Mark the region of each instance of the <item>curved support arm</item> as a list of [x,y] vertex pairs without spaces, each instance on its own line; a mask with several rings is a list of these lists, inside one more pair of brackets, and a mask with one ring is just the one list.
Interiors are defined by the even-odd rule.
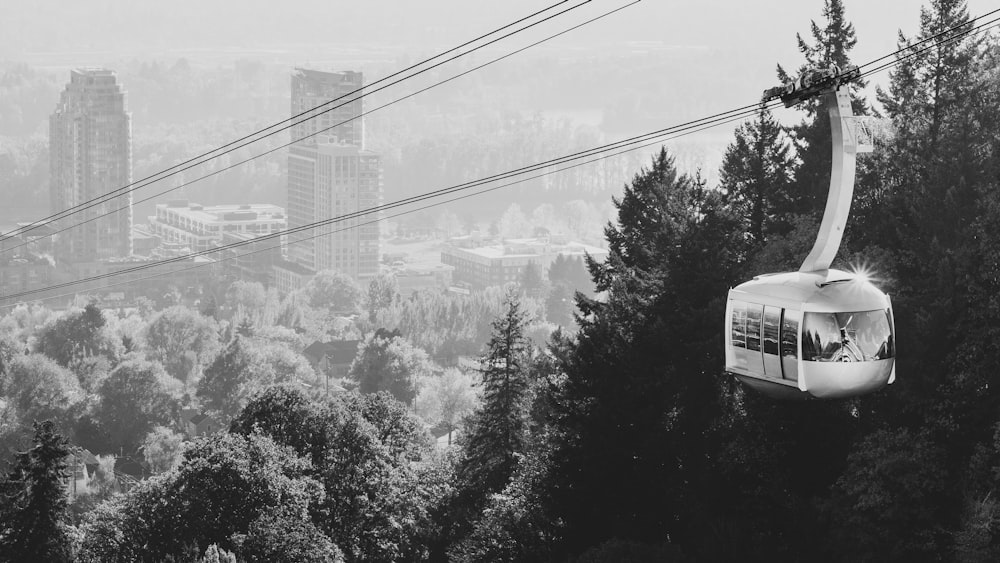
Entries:
[[823,218],[815,244],[798,271],[805,272],[828,270],[838,251],[851,207],[855,180],[857,144],[851,119],[853,115],[848,85],[842,85],[822,95],[830,115],[832,136],[832,163],[829,192]]

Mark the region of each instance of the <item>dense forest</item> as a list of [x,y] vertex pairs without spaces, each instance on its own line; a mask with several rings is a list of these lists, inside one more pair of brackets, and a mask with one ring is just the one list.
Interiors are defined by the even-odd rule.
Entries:
[[[974,32],[899,62],[874,100],[855,99],[855,109],[891,120],[893,132],[860,165],[851,222],[839,255],[840,267],[864,266],[893,299],[898,351],[896,383],[870,396],[838,401],[776,402],[746,390],[722,372],[726,289],[759,273],[795,270],[813,242],[827,188],[830,154],[828,115],[809,103],[800,122],[786,129],[766,109],[736,131],[715,186],[695,171],[681,171],[665,148],[626,184],[606,233],[608,260],[587,264],[596,293],[577,293],[574,319],[557,306],[579,275],[562,263],[547,288],[528,275],[518,285],[475,296],[426,295],[400,300],[390,279],[375,280],[366,292],[331,272],[285,300],[249,284],[233,286],[222,303],[115,314],[92,304],[57,316],[38,306],[21,306],[0,323],[4,442],[12,449],[0,507],[0,559],[70,561],[732,561],[996,561],[1000,556],[1000,387],[993,382],[1000,364],[1000,190],[1000,41],[992,34]],[[68,503],[58,484],[69,440],[101,453],[133,452],[156,474],[124,491],[107,476],[84,502]],[[793,68],[847,66],[856,37],[840,0],[825,0],[822,17],[800,42],[803,59]],[[362,339],[341,391],[319,393],[322,378],[298,354],[307,339],[325,336]],[[899,38],[900,48],[969,19],[963,0],[932,0],[922,10],[918,35]],[[186,442],[172,427],[178,408],[197,404],[227,423],[226,431]],[[457,359],[476,355],[474,369]],[[441,446],[442,428],[455,444]]]

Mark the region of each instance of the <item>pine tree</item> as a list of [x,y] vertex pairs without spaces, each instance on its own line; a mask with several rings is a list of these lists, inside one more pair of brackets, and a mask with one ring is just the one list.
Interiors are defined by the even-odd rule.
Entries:
[[760,246],[773,234],[784,234],[790,229],[791,217],[795,210],[796,195],[791,189],[791,173],[794,163],[782,127],[767,109],[762,107],[755,120],[744,124],[737,128],[734,140],[726,150],[720,176],[720,186],[725,194],[725,201],[740,216],[745,218],[745,228],[751,246]]
[[542,274],[540,266],[534,262],[529,262],[523,271],[519,283],[520,287],[529,297],[536,298],[543,297],[547,292],[547,283]]
[[[801,200],[800,212],[821,216],[823,212],[828,191],[831,160],[831,131],[829,118],[821,100],[817,98],[806,102],[803,107],[807,113],[806,119],[793,128],[793,141],[799,164],[794,173],[794,187]],[[853,25],[847,20],[842,0],[824,0],[823,17],[825,22],[822,27],[813,21],[811,27],[812,44],[808,43],[801,35],[797,35],[798,47],[806,62],[798,69],[800,73],[806,69],[829,68],[834,65],[843,70],[852,64],[849,54],[857,41]],[[866,84],[863,80],[851,85],[853,110],[856,115],[868,114],[868,107],[860,93]],[[792,77],[779,65],[777,71],[779,80],[787,81]]]
[[651,167],[638,173],[617,200],[618,222],[604,229],[610,246],[607,261],[588,263],[602,299],[579,299],[581,328],[576,339],[557,346],[560,371],[566,375],[553,391],[548,433],[552,436],[552,480],[546,488],[552,504],[545,509],[563,524],[563,542],[557,555],[572,556],[612,538],[656,543],[668,536],[680,541],[693,527],[703,499],[699,492],[711,491],[710,478],[705,472],[707,442],[704,435],[716,420],[723,351],[719,343],[719,320],[724,316],[726,290],[736,277],[736,264],[743,245],[742,225],[723,203],[719,191],[708,189],[700,178],[679,174],[665,149],[655,156]]
[[[977,329],[957,329],[965,314],[970,280],[974,280],[982,258],[975,255],[976,245],[968,244],[977,238],[974,219],[984,211],[983,195],[995,178],[989,164],[974,148],[994,141],[995,106],[984,93],[993,83],[982,74],[984,35],[971,34],[946,43],[939,42],[916,57],[903,61],[891,76],[889,89],[877,93],[894,125],[895,137],[887,158],[886,213],[882,218],[882,239],[870,242],[892,249],[898,274],[907,284],[898,294],[896,323],[900,328],[900,349],[910,349],[914,352],[900,359],[899,371],[910,370],[910,384],[900,392],[911,408],[924,412],[926,403],[939,400],[941,383],[953,384],[951,357]],[[970,25],[965,0],[934,0],[921,10],[921,31],[911,40],[900,34],[899,47],[904,48],[915,41],[927,39],[956,26],[961,29]],[[937,346],[925,346],[925,342],[941,343]]]
[[256,360],[241,333],[237,333],[227,347],[220,353],[206,370],[198,385],[196,394],[204,406],[219,413],[226,420],[230,420],[238,414],[247,398],[249,391],[247,385],[261,370],[252,365]]
[[59,562],[72,560],[72,544],[68,532],[69,519],[67,494],[62,481],[68,473],[67,457],[70,452],[67,440],[55,431],[55,426],[50,420],[34,424],[34,446],[26,452],[17,453],[13,469],[0,486],[4,500],[0,507],[0,561],[22,562],[27,561]]
[[482,358],[481,407],[475,412],[467,426],[465,443],[465,455],[458,468],[458,475],[464,485],[471,489],[477,505],[489,495],[503,489],[516,468],[518,456],[524,453],[526,442],[527,397],[529,388],[528,370],[531,354],[530,341],[525,335],[528,318],[516,296],[508,293],[505,304],[506,312],[492,323],[492,334]]

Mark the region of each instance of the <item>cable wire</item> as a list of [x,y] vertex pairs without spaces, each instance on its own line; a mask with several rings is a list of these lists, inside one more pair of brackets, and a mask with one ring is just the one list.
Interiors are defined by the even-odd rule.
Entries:
[[[756,103],[676,126],[670,127],[563,157],[524,167],[478,180],[430,192],[357,212],[312,223],[289,230],[198,252],[159,261],[105,274],[5,296],[4,299],[16,299],[29,295],[126,274],[234,248],[272,238],[296,233],[326,225],[378,213],[388,209],[420,202],[521,174],[587,157],[604,151],[619,149],[631,143],[656,140],[643,145],[620,151],[626,152],[668,140],[657,138],[673,132],[688,130],[675,136],[681,136],[745,118],[762,108],[777,107],[779,103],[760,105]],[[477,195],[546,175],[586,164],[616,155],[608,155],[507,184],[490,188],[412,210],[389,216],[394,217]],[[314,234],[291,243],[307,240],[376,222],[385,219],[381,217],[365,223],[346,227],[328,233]],[[967,33],[951,37],[935,45],[957,40],[971,32],[995,25],[999,18],[974,28]],[[901,56],[894,62],[882,65],[864,74],[869,75],[899,64],[906,58]],[[271,247],[227,258],[231,259],[275,248]],[[194,265],[184,269],[215,265],[217,261]],[[897,50],[895,55],[913,47],[909,46],[904,49]],[[139,280],[132,279],[122,283],[132,283]],[[967,22],[953,28],[968,26]],[[153,275],[142,279],[150,279],[159,275]],[[49,299],[65,295],[44,298]],[[16,303],[3,307],[15,306]],[[882,57],[875,61],[886,59]]]
[[[936,43],[917,49],[913,49],[918,45],[927,41],[925,40],[896,51],[897,58],[893,61],[881,65],[871,70],[865,72],[861,74],[861,78],[865,77],[890,67],[895,66],[906,60],[916,57],[930,50],[955,42],[959,41],[979,31],[985,31],[1000,24],[1000,16],[992,20],[959,32]],[[953,30],[968,25],[973,20],[935,35],[936,37]],[[881,57],[880,61],[887,57]],[[995,12],[1000,11],[1000,9],[993,11]],[[899,53],[906,53],[900,56]]]
[[585,158],[610,150],[615,150],[633,143],[641,142],[668,134],[686,131],[712,123],[718,124],[727,119],[743,119],[758,111],[758,103],[742,108],[742,112],[733,114],[733,110],[677,126],[670,127],[538,163],[468,182],[463,183],[403,199],[379,206],[318,221],[276,233],[270,233],[245,241],[240,241],[214,248],[203,250],[125,269],[58,284],[35,290],[29,290],[5,296],[6,299],[19,298],[44,291],[98,280],[152,268],[160,265],[183,261],[285,235],[289,235],[374,213],[469,189],[493,182],[503,180],[549,167]]
[[[258,141],[356,101],[364,97],[464,56],[587,4],[594,0],[585,0],[562,11],[452,57],[381,87],[363,93],[359,97],[315,114],[317,109],[349,96],[362,92],[374,85],[455,51],[463,47],[518,24],[568,1],[562,0],[557,3],[495,30],[394,73],[368,85],[363,85],[355,90],[284,120],[166,169],[117,189],[6,233],[0,234],[0,242],[7,239],[30,231],[49,222],[83,211],[117,197],[121,197],[149,184],[171,177],[184,171]],[[290,124],[260,137],[234,147],[234,145],[307,114],[312,114],[304,120]],[[231,148],[213,156],[207,156],[227,147]],[[207,159],[200,162],[193,162],[202,158]],[[152,180],[142,185],[136,185],[148,180]]]
[[[474,197],[556,173],[580,167],[664,142],[712,128],[745,119],[748,115],[738,115],[719,122],[705,125],[689,131],[661,138],[596,158],[507,183],[418,207],[327,232],[310,235],[288,243],[282,243],[232,256],[226,256],[212,262],[199,263],[166,272],[160,272],[141,277],[128,279],[94,288],[87,288],[82,291],[95,291],[158,278],[168,274],[176,274],[204,267],[216,266],[221,262],[236,260],[252,255],[278,249],[287,244],[293,244],[377,223],[384,220],[422,211],[464,199]],[[77,295],[81,292],[79,291],[55,295],[45,296],[34,301],[44,301]],[[358,212],[358,216],[369,215],[380,211],[371,209]],[[1,305],[0,308],[13,307],[23,302]],[[249,244],[260,241],[260,237],[245,242]],[[753,114],[759,110],[755,109],[744,113]],[[222,248],[212,249],[213,252],[224,250]],[[44,290],[56,289],[51,287]],[[277,233],[282,235],[287,233]]]
[[[277,146],[245,159],[146,197],[138,201],[53,231],[35,238],[34,241],[48,238],[121,211],[136,203],[143,203],[235,168],[264,156],[294,145],[299,142],[322,134],[335,128],[405,100],[503,60],[613,14],[637,3],[642,0],[634,1],[604,13],[518,49],[440,81],[392,101],[335,124]],[[28,245],[28,240],[0,251],[0,255]]]
[[873,65],[884,60],[898,55],[903,52],[947,34],[969,25],[981,19],[984,19],[996,13],[1000,12],[1000,7],[991,11],[971,19],[961,24],[952,27],[912,44],[902,48],[894,52],[875,59],[858,67],[861,69]]

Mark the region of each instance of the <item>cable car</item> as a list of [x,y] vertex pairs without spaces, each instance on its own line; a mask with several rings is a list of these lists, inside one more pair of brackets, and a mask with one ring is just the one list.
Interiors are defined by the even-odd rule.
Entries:
[[814,95],[823,95],[830,116],[833,142],[833,160],[829,194],[817,240],[798,271],[762,275],[729,290],[725,327],[726,369],[745,385],[776,399],[835,398],[855,397],[881,388],[895,381],[895,331],[890,299],[863,275],[829,268],[841,243],[853,195],[857,152],[871,152],[871,145],[858,142],[857,124],[852,112],[848,83],[858,76],[856,66],[841,74],[838,69],[808,73],[793,83],[765,91],[762,103],[781,97],[787,107]]

